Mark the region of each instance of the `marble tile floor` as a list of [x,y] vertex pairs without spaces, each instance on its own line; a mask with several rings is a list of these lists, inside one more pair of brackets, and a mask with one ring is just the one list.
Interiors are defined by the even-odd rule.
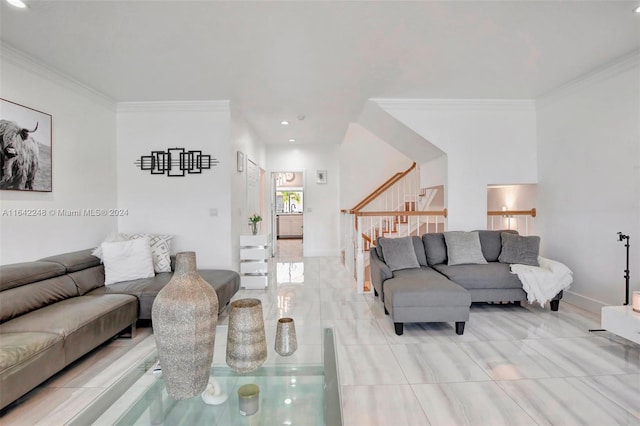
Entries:
[[[262,301],[269,349],[267,364],[287,363],[316,364],[320,362],[322,328],[334,328],[344,426],[457,425],[640,425],[640,346],[606,332],[589,333],[587,329],[599,327],[599,317],[562,301],[559,313],[533,306],[474,304],[463,336],[457,336],[451,323],[407,324],[403,336],[395,336],[391,319],[384,314],[381,302],[371,294],[357,295],[354,281],[337,257],[295,258],[288,255],[271,260],[270,284],[267,290],[241,290],[234,298],[256,297]],[[42,385],[0,419],[1,425],[63,424],[92,397],[95,388],[103,384],[105,371],[153,340],[147,338],[152,331],[140,328],[135,339],[116,339]],[[272,348],[277,319],[281,317],[293,317],[296,321],[299,349],[291,358],[279,357]],[[224,365],[227,317],[224,313],[218,324],[214,364]]]

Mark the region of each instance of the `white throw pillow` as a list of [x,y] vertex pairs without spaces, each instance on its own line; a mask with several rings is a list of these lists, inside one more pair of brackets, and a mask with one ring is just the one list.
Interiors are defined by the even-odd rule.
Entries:
[[[125,234],[119,233],[115,233],[115,232],[108,235],[103,242],[116,242],[125,241],[129,239],[127,235]],[[101,244],[92,251],[92,255],[97,257],[102,261],[103,257],[102,248]]]
[[151,250],[154,268],[155,273],[167,272],[171,272],[170,245],[172,237],[171,235],[161,235],[140,233],[138,234],[132,234],[128,235],[128,239],[148,238]]
[[147,237],[119,242],[106,242],[102,243],[103,260],[105,271],[105,286],[119,282],[151,277],[155,276],[154,271],[152,257],[149,242]]

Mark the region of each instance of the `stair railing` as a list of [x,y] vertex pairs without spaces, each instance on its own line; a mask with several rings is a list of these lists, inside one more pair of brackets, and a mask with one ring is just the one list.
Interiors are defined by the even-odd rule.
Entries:
[[[355,263],[354,270],[358,293],[363,293],[370,289],[365,287],[365,269],[368,263],[367,252],[375,247],[377,237],[403,237],[411,235],[421,235],[434,232],[444,232],[446,225],[447,209],[440,210],[432,211],[364,211],[355,213],[355,231],[352,235],[356,236],[353,242]],[[396,228],[390,228],[387,223],[393,223]],[[369,230],[369,234],[362,232],[362,230]],[[373,235],[369,235],[373,229]]]
[[408,169],[401,173],[397,173],[381,185],[351,209],[341,211],[342,215],[341,220],[342,252],[345,266],[356,277],[358,292],[362,293],[369,289],[365,287],[366,279],[366,268],[369,259],[365,252],[374,247],[377,238],[382,236],[391,237],[398,237],[410,235],[421,235],[428,232],[436,232],[445,230],[446,210],[438,211],[418,211],[420,194],[424,192],[420,188],[419,170],[415,162]]
[[533,219],[537,216],[537,212],[535,208],[528,210],[506,210],[488,211],[487,214],[488,218],[487,229],[493,230],[508,229],[512,229],[517,231],[523,235],[528,235],[533,226]]

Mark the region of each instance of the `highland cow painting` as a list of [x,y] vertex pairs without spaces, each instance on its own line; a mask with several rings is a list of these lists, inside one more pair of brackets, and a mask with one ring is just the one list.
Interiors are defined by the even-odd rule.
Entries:
[[52,116],[47,114],[0,98],[0,190],[36,191],[47,192],[52,192]]

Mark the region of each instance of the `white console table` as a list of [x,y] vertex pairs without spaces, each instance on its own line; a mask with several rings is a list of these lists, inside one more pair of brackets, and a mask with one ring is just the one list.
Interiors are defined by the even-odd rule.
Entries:
[[640,344],[640,313],[633,311],[630,305],[624,306],[608,306],[601,308],[601,327],[606,330],[617,335],[634,342]]
[[240,264],[241,286],[247,289],[263,289],[267,287],[268,283],[268,259],[270,256],[270,249],[271,235],[240,235]]

